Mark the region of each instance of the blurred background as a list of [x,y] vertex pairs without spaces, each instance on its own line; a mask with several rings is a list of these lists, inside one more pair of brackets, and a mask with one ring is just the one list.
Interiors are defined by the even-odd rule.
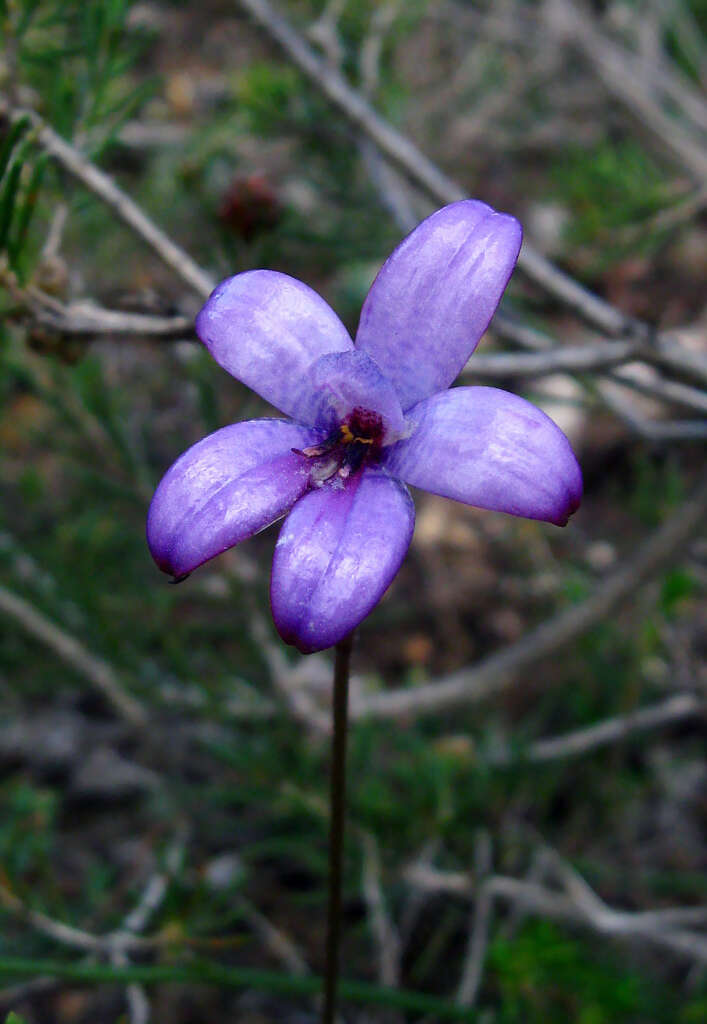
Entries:
[[210,563],[176,588],[154,567],[143,539],[147,504],[163,472],[187,446],[222,425],[264,413],[262,402],[221,370],[195,340],[191,322],[213,283],[238,271],[262,266],[293,274],[322,293],[354,333],[362,300],[380,264],[405,233],[459,190],[520,218],[528,240],[521,268],[463,379],[511,388],[541,405],[569,434],[585,473],[585,503],[564,531],[418,494],[414,545],[388,595],[361,627],[354,655],[343,957],[345,1021],[396,1024],[406,1021],[699,1023],[707,1018],[707,766],[704,759],[705,651],[705,360],[707,6],[703,0],[436,0],[243,0],[5,0],[0,76],[0,1017],[36,1024],[316,1021],[311,976],[322,973],[326,886],[329,656],[299,657],[277,641],[266,591],[276,527]]

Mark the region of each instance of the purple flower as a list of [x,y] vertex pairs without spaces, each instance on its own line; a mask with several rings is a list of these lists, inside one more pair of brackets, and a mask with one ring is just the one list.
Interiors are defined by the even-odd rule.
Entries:
[[292,419],[261,419],[228,425],[194,445],[167,471],[150,505],[147,528],[148,544],[159,567],[178,578],[287,514],[275,550],[271,583],[271,607],[280,636],[305,654],[334,645],[362,621],[382,596],[399,569],[413,534],[414,508],[407,484],[476,506],[563,525],[578,506],[582,491],[581,473],[567,438],[545,414],[519,396],[489,387],[451,387],[490,322],[516,262],[522,231],[517,220],[471,199],[447,206],[425,220],[398,246],[381,269],[365,300],[355,343],[328,304],[306,285],[284,274],[260,269],[233,276],[217,286],[196,320],[197,333],[218,363]]

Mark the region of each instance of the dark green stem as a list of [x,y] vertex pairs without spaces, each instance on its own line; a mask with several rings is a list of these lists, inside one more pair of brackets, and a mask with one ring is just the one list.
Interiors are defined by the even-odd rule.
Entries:
[[342,863],[343,859],[346,782],[346,758],[349,674],[353,633],[337,643],[334,672],[332,762],[331,767],[330,802],[329,875],[326,962],[324,981],[324,998],[322,1024],[335,1024],[337,993],[339,971],[339,955],[341,924]]

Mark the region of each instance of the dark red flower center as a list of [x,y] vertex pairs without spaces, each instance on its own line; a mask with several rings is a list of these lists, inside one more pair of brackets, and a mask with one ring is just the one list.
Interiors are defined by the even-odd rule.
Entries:
[[329,437],[317,445],[302,449],[292,449],[295,453],[315,461],[312,473],[313,482],[321,483],[336,476],[344,480],[363,467],[364,464],[377,458],[382,442],[384,431],[383,423],[379,414],[357,406]]

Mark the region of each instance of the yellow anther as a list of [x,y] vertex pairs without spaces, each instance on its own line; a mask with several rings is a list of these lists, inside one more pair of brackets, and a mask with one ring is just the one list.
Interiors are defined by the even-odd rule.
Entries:
[[362,444],[373,444],[373,439],[354,435],[350,429],[348,424],[345,423],[341,425],[340,430],[342,437],[342,442],[347,443],[356,442]]

